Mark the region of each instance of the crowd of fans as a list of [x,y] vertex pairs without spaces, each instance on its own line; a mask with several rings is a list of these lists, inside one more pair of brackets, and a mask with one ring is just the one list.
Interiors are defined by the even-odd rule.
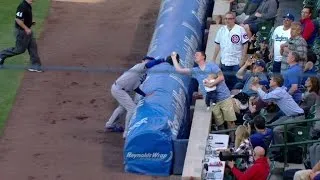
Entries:
[[[176,71],[190,75],[197,80],[200,92],[193,95],[198,97],[200,94],[205,98],[208,109],[212,110],[215,124],[215,130],[229,129],[238,126],[235,132],[230,133],[230,147],[227,151],[242,153],[248,153],[250,158],[244,159],[236,166],[234,162],[228,162],[229,167],[236,178],[241,179],[266,179],[270,170],[266,156],[271,152],[282,152],[281,148],[269,150],[270,144],[284,144],[284,126],[276,124],[287,122],[294,122],[315,117],[315,107],[320,94],[320,82],[315,65],[319,60],[312,50],[315,39],[319,38],[318,29],[312,20],[312,8],[304,7],[301,12],[301,17],[295,17],[288,11],[283,17],[283,24],[275,28],[271,36],[266,39],[259,40],[259,27],[262,23],[274,21],[277,16],[277,11],[280,3],[276,0],[249,0],[243,11],[225,13],[225,25],[218,30],[215,40],[214,56],[207,59],[213,58],[213,62],[207,62],[205,53],[197,52],[195,56],[196,67],[190,69],[180,67],[173,53],[172,57]],[[299,125],[294,123],[287,126],[286,130],[289,131]],[[266,128],[267,124],[276,125],[272,128]],[[310,177],[314,180],[317,176],[313,173]],[[220,67],[217,60],[220,56]],[[265,114],[273,114],[272,118]],[[309,137],[316,139],[320,136]],[[310,131],[314,131],[314,127],[311,127]],[[208,77],[211,73],[215,75]]]

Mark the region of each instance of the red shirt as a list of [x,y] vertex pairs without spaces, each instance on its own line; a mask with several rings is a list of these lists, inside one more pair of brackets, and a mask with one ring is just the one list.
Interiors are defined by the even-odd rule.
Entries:
[[315,26],[313,22],[310,18],[305,18],[307,19],[301,19],[300,21],[303,27],[302,37],[307,41],[311,39],[314,31],[315,30]]
[[234,167],[232,168],[232,172],[235,176],[237,180],[266,180],[269,174],[270,168],[268,163],[268,159],[266,157],[262,157],[258,159],[257,159],[253,165],[244,172],[241,172],[241,171]]

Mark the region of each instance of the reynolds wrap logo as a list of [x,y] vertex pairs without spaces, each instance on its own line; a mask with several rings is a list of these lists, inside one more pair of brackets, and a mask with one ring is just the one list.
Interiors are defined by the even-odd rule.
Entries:
[[126,158],[135,159],[152,160],[158,160],[168,162],[172,159],[173,154],[171,150],[170,153],[162,153],[158,152],[148,153],[138,153],[128,152],[126,156]]

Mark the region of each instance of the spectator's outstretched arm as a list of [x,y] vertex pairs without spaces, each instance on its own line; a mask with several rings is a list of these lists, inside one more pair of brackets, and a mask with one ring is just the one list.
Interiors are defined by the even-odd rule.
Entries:
[[251,66],[253,62],[250,58],[249,60],[246,61],[244,65],[240,68],[236,74],[236,77],[239,79],[243,80],[245,74],[247,70],[247,67]]
[[283,96],[280,91],[274,90],[268,93],[265,92],[260,88],[257,89],[258,94],[263,101],[270,101],[279,99]]
[[173,64],[177,72],[182,73],[180,74],[185,74],[190,75],[191,73],[191,69],[187,68],[185,68],[181,67],[176,58],[177,53],[176,55],[176,53],[172,53],[171,57],[173,62]]

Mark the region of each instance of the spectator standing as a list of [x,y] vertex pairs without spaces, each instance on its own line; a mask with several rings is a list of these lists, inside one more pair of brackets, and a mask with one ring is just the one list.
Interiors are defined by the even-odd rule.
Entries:
[[246,58],[248,46],[247,42],[249,40],[246,32],[243,27],[239,26],[240,25],[235,24],[235,17],[232,12],[228,12],[225,16],[226,25],[222,26],[218,31],[215,40],[215,51],[213,56],[213,60],[216,60],[219,52],[221,49],[221,68],[222,72],[226,73],[226,82],[228,89],[232,89],[237,82],[237,77],[236,79],[235,73],[239,70],[241,65],[243,65]]
[[280,73],[281,69],[281,61],[282,57],[280,53],[280,45],[288,41],[291,35],[291,25],[294,20],[294,16],[292,14],[288,13],[283,17],[283,25],[276,27],[276,28],[273,33],[271,39],[270,53],[269,58],[272,59],[273,59],[273,68],[272,72],[275,73]]
[[301,12],[301,18],[300,22],[301,22],[303,28],[302,35],[302,36],[306,41],[309,47],[311,47],[316,37],[316,31],[317,31],[313,22],[311,18],[312,18],[312,12],[311,8],[307,7],[304,7]]
[[[206,56],[204,52],[195,52],[195,61],[198,65],[197,67],[189,68],[185,68],[181,67],[176,58],[176,53],[172,53],[172,58],[174,66],[177,72],[188,75],[190,75],[198,80],[200,92],[205,96],[206,94],[205,86],[208,87],[212,87],[216,86],[217,100],[216,104],[212,109],[215,121],[219,129],[224,129],[224,122],[227,122],[227,126],[231,129],[235,127],[236,116],[234,111],[232,102],[230,92],[226,85],[224,75],[220,69],[215,63],[211,62],[206,62]],[[203,80],[207,78],[209,74],[216,74],[215,82],[209,82],[203,83]],[[232,142],[234,142],[234,133],[230,133],[230,137]]]
[[292,51],[294,51],[298,53],[300,57],[301,64],[305,65],[304,64],[307,59],[307,44],[305,40],[301,35],[302,29],[301,24],[298,22],[293,22],[291,25],[291,36],[287,42],[283,44],[280,45],[280,54],[282,55],[281,66],[281,72],[282,72],[288,68],[287,58],[289,53]]

